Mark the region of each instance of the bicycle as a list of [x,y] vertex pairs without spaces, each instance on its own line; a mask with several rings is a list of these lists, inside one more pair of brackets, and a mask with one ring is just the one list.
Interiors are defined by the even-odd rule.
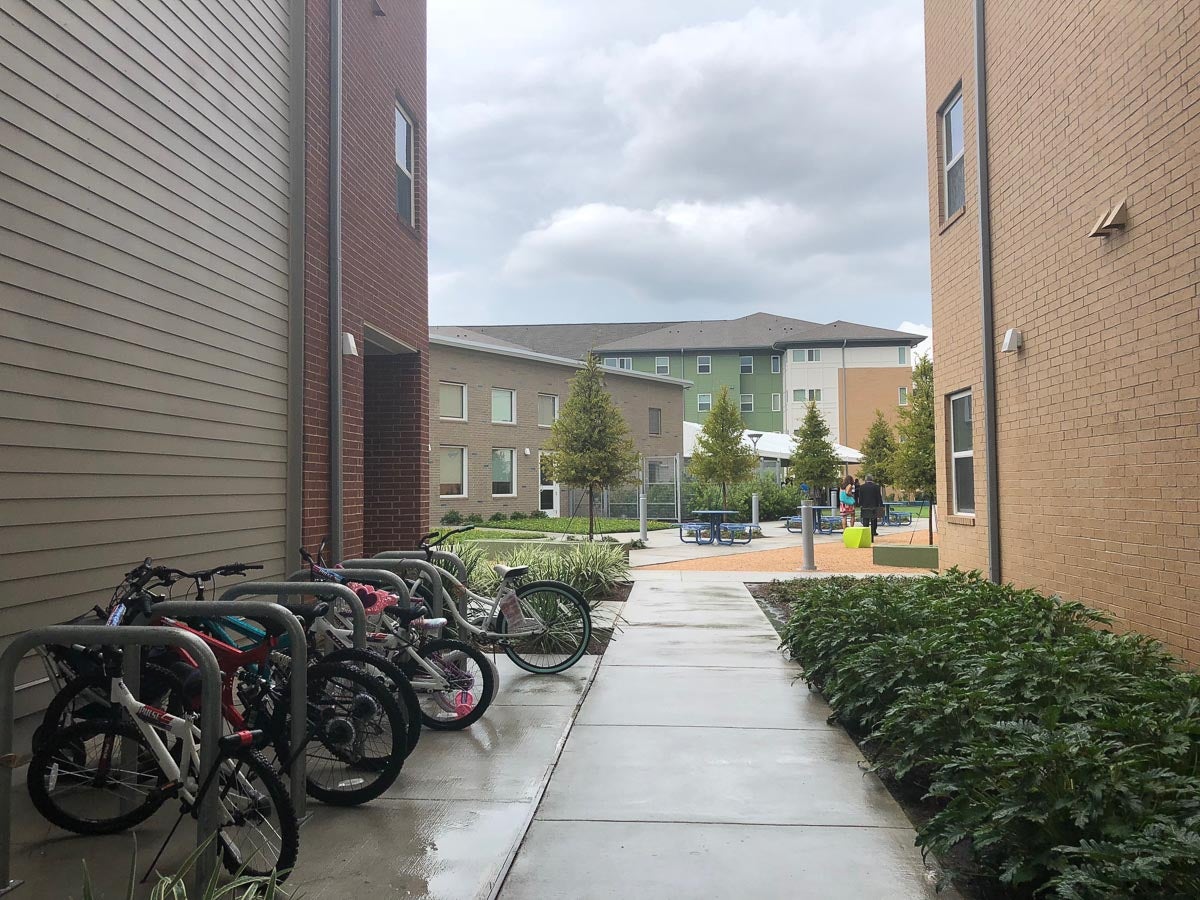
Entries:
[[[178,716],[135,699],[120,672],[120,651],[103,651],[103,671],[110,684],[109,703],[126,716],[84,721],[44,735],[30,762],[26,786],[34,806],[52,824],[83,835],[112,834],[133,827],[149,818],[170,798],[180,799],[180,816],[164,842],[164,848],[184,815],[195,815],[200,799],[217,784],[222,820],[216,837],[224,867],[232,874],[286,876],[294,866],[299,852],[299,824],[284,784],[257,748],[263,734],[254,730],[239,730],[220,738],[216,766],[201,778],[199,751],[200,732],[193,715]],[[107,623],[115,627],[124,623],[128,608],[122,603],[115,608]],[[122,760],[132,760],[133,770],[123,768]]]

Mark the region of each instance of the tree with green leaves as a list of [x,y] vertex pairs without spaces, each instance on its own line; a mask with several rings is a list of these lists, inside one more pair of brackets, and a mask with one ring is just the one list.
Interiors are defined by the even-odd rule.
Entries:
[[569,395],[552,427],[549,439],[544,448],[548,453],[545,462],[547,474],[557,482],[588,491],[589,541],[593,539],[595,527],[595,491],[639,481],[641,477],[641,459],[630,436],[628,425],[604,385],[604,377],[597,358],[589,354],[586,363],[571,380]]
[[892,484],[891,467],[896,448],[896,440],[892,429],[880,410],[876,410],[876,418],[868,430],[859,448],[863,457],[859,471],[865,474],[870,474],[882,485]]
[[750,480],[758,467],[757,452],[743,442],[745,425],[740,412],[730,396],[728,388],[723,386],[714,401],[702,428],[697,436],[688,470],[696,481],[702,484],[719,484],[721,488],[721,501],[723,508],[727,503],[728,486]]
[[892,476],[894,484],[901,489],[923,495],[930,501],[929,544],[933,545],[933,530],[932,507],[936,499],[936,462],[934,428],[934,389],[932,360],[927,356],[920,359],[913,371],[913,385],[908,405],[902,408],[897,428],[898,445],[892,460]]
[[793,481],[808,484],[813,494],[836,485],[842,466],[831,439],[829,426],[817,408],[815,402],[810,401],[804,420],[795,433],[795,444],[792,457],[790,474]]

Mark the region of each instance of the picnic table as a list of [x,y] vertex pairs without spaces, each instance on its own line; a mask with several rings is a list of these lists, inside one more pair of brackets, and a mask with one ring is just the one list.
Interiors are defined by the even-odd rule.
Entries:
[[[831,534],[841,526],[841,517],[837,513],[834,506],[826,505],[816,506],[812,506],[814,530],[818,533]],[[795,507],[801,513],[790,517],[784,525],[787,530],[794,533],[802,528],[802,514],[803,506]]]
[[909,512],[900,512],[895,508],[902,507],[907,507],[913,504],[907,501],[899,501],[897,502],[885,502],[884,505],[885,512],[880,522],[881,525],[897,526],[912,525],[913,514]]
[[[694,515],[708,518],[706,522],[681,523],[681,540],[688,541],[684,536],[685,530],[693,535],[695,543],[711,544],[716,543],[733,545],[740,537],[744,537],[744,543],[751,541],[751,526],[746,524],[724,522],[725,517],[739,514],[739,510],[693,510]],[[727,539],[722,537],[723,529],[728,535]],[[708,537],[704,538],[703,533],[706,529]]]

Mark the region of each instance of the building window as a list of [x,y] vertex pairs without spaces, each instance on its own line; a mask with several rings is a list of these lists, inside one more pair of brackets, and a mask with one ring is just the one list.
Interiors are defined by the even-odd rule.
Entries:
[[965,207],[965,175],[963,121],[963,103],[961,88],[957,90],[942,108],[939,126],[940,131],[943,169],[943,219],[948,219]]
[[439,388],[440,418],[452,420],[467,421],[467,392],[465,384],[439,382]]
[[711,356],[697,356],[696,361],[696,370],[697,374],[711,374]]
[[711,410],[712,400],[712,393],[702,393],[697,395],[697,412],[707,412]]
[[515,449],[493,449],[491,466],[492,496],[515,496],[514,463]]
[[908,405],[908,387],[901,386],[898,390],[898,405],[903,407]]
[[538,425],[542,427],[551,427],[558,417],[559,413],[559,397],[556,395],[538,394]]
[[753,361],[753,357],[748,355],[740,356],[740,374],[753,374],[754,368]]
[[902,366],[910,364],[909,353],[909,348],[906,346],[902,346],[898,348],[898,364]]
[[398,103],[395,108],[395,146],[397,213],[404,223],[415,227],[416,222],[415,218],[414,159],[415,155],[414,130],[411,119]]
[[822,399],[822,393],[821,389],[795,389],[793,392],[793,402],[820,402]]
[[632,370],[632,358],[628,357],[606,357],[603,364],[607,367],[628,370]]
[[951,444],[953,509],[955,513],[973,515],[975,511],[972,415],[972,392],[968,390],[950,396],[951,417],[950,440]]
[[652,408],[649,408],[649,434],[654,435],[662,435],[662,425],[661,421],[662,417],[661,408]]
[[782,409],[782,401],[780,393],[772,393],[771,398],[771,408],[772,412],[780,412]]
[[439,492],[440,498],[462,498],[467,496],[467,462],[466,447],[441,447],[440,459]]
[[655,373],[661,375],[670,375],[670,362],[669,357],[661,356],[656,358],[655,363]]
[[515,391],[506,389],[499,389],[493,388],[491,393],[492,413],[492,423],[515,424]]
[[754,394],[740,394],[740,410],[743,412],[754,412]]
[[792,360],[794,363],[817,362],[821,361],[821,349],[794,349],[792,352]]
[[771,374],[779,374],[781,371],[781,357],[778,355],[771,355]]

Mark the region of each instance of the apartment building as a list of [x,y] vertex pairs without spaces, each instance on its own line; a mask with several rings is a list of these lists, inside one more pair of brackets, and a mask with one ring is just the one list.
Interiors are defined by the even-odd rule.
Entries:
[[1200,191],[1200,108],[1193,91],[1200,78],[1200,25],[1194,4],[1102,0],[1084,5],[1012,0],[970,3],[925,0],[926,60],[933,302],[940,458],[941,552],[943,563],[983,569],[993,578],[1050,591],[1108,610],[1119,625],[1155,636],[1192,663],[1200,662],[1200,303],[1198,295]]
[[[580,361],[538,352],[469,329],[435,329],[430,338],[430,437],[433,453],[433,475],[429,489],[430,521],[435,524],[451,509],[463,515],[528,514],[538,509],[552,517],[567,514],[565,491],[545,473],[542,464],[552,424],[569,394],[569,383],[581,366]],[[683,449],[683,398],[688,382],[673,377],[622,370],[606,372],[606,386],[625,419],[644,464],[644,477],[653,484],[675,477],[676,462]]]
[[748,430],[792,433],[800,424],[810,401],[814,401],[828,422],[835,441],[854,447],[861,441],[879,409],[893,422],[900,407],[906,405],[911,384],[911,350],[924,336],[840,321],[824,324],[757,312],[739,319],[664,323],[621,323],[566,325],[476,326],[474,331],[531,348],[555,341],[562,355],[581,357],[593,351],[608,368],[687,379],[694,384],[685,397],[685,420],[702,424],[722,386],[739,405]]

